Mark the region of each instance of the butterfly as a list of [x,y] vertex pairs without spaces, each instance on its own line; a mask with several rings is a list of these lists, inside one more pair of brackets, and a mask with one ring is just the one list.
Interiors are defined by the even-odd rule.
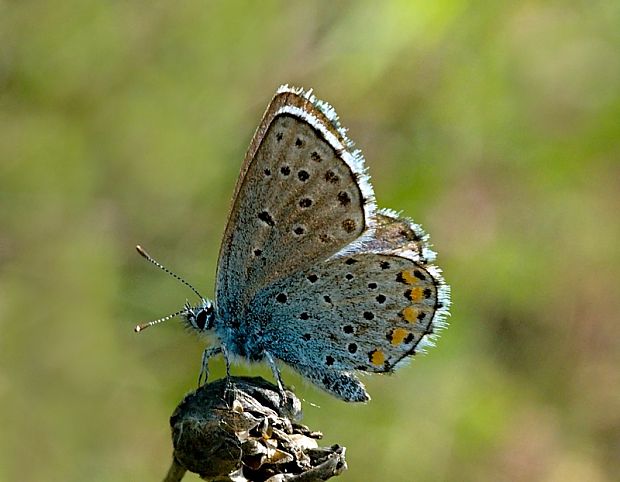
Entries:
[[364,402],[370,399],[358,373],[391,373],[432,343],[437,331],[445,327],[451,295],[439,268],[434,265],[435,254],[422,227],[392,210],[378,209],[362,155],[348,138],[333,108],[308,91],[284,85],[277,90],[259,125],[247,151],[234,192],[230,213],[219,253],[214,301],[206,298],[183,279],[169,271],[138,246],[140,254],[190,287],[201,300],[195,305],[187,304],[178,312],[136,327],[136,331],[179,315],[188,327],[201,334],[212,335],[215,341],[203,354],[201,377],[207,378],[209,360],[222,352],[229,368],[231,358],[269,362],[283,394],[278,362],[282,362],[319,387],[346,402]]

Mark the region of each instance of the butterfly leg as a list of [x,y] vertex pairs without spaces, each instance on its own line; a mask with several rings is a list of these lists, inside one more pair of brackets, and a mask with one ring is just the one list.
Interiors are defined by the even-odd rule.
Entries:
[[230,368],[231,366],[229,353],[225,346],[223,344],[221,347],[221,352],[223,353],[225,361],[226,367],[226,377],[229,378],[230,376]]
[[[209,360],[214,356],[222,352],[222,347],[207,347],[204,351],[202,357],[201,368],[198,381],[199,388],[203,383],[203,379],[205,385],[208,380],[209,371],[208,366]],[[227,370],[227,375],[229,366],[228,358],[226,356]]]
[[280,395],[281,405],[286,403],[287,398],[286,394],[282,380],[280,371],[274,358],[272,354],[268,352],[264,352],[277,383],[278,389]]
[[233,390],[233,388],[230,375],[230,359],[228,351],[225,346],[221,346],[221,350],[223,354],[226,366],[226,386],[225,391],[228,392],[232,390]]

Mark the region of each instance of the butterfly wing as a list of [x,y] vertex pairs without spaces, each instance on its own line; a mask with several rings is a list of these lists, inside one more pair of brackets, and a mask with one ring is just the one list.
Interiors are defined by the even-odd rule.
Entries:
[[364,401],[368,397],[353,372],[391,372],[404,360],[428,344],[436,330],[443,327],[449,303],[449,290],[437,268],[428,264],[428,259],[416,253],[429,253],[423,233],[418,226],[389,212],[379,215],[375,240],[366,242],[364,248],[375,246],[374,252],[357,252],[320,262],[274,283],[260,291],[250,307],[261,327],[263,339],[270,352],[328,391],[347,401]]
[[363,159],[346,138],[333,109],[307,92],[282,87],[271,102],[252,141],[241,170],[220,252],[217,275],[216,302],[219,319],[231,321],[242,314],[248,303],[260,288],[333,255],[370,230],[374,213],[374,195],[366,177]]
[[430,249],[429,238],[421,226],[389,209],[379,209],[375,216],[375,227],[373,235],[365,239],[359,251],[364,251],[388,254],[395,254],[406,257],[424,265],[434,261],[436,254]]

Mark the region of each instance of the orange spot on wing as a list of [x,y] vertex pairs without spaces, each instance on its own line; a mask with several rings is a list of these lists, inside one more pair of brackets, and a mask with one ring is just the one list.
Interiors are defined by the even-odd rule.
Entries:
[[409,323],[413,323],[417,322],[417,318],[419,313],[419,310],[412,306],[409,306],[404,309],[403,310],[401,314],[404,319]]
[[391,344],[395,346],[401,344],[404,340],[409,334],[410,332],[402,328],[397,328],[391,331]]
[[410,299],[415,302],[419,302],[423,297],[423,289],[420,287],[416,287],[411,290],[410,295]]
[[370,359],[371,363],[377,366],[381,366],[384,364],[385,360],[385,356],[383,352],[377,349],[376,349],[370,353]]
[[414,284],[418,282],[419,280],[415,277],[411,271],[401,271],[400,276],[405,283],[408,284]]

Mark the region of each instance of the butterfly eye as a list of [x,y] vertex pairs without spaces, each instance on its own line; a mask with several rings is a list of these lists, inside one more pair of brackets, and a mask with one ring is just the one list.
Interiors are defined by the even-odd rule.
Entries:
[[208,315],[207,310],[201,309],[198,313],[195,318],[194,322],[196,327],[200,330],[204,330]]

